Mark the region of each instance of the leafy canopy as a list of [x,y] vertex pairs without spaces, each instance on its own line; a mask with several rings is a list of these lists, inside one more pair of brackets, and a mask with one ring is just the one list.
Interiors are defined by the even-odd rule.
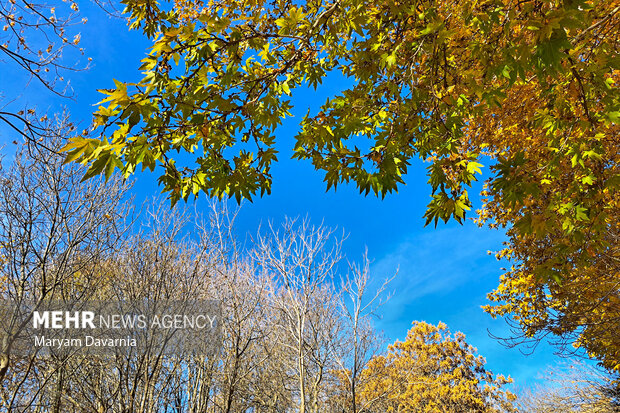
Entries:
[[[178,2],[160,7],[154,2],[126,0],[125,4],[133,25],[155,41],[141,68],[145,76],[138,83],[116,83],[116,88],[102,91],[106,96],[95,115],[95,126],[100,128],[101,139],[74,138],[67,146],[68,159],[91,163],[88,177],[103,173],[110,176],[117,167],[127,176],[139,167],[154,170],[158,164],[163,166],[159,180],[174,202],[202,191],[216,197],[230,196],[250,198],[257,193],[269,193],[271,186],[270,166],[277,160],[274,131],[292,107],[290,96],[300,84],[316,87],[331,70],[354,80],[354,86],[326,102],[319,114],[304,117],[296,137],[295,158],[310,160],[317,169],[323,170],[328,187],[353,180],[364,193],[386,194],[397,189],[413,157],[434,158],[430,181],[436,192],[428,220],[452,216],[461,221],[470,205],[464,186],[471,183],[480,169],[476,153],[462,150],[463,129],[473,100],[492,100],[495,91],[485,91],[484,77],[492,78],[499,69],[483,66],[495,52],[495,46],[483,44],[503,13],[501,5],[474,7],[475,2],[422,2],[409,4],[387,1],[369,6],[367,2],[355,1],[293,3],[289,1]],[[351,143],[352,138],[369,140],[368,150],[363,151]],[[472,60],[471,71],[462,71],[463,60]]]
[[428,174],[433,193],[425,216],[427,224],[453,218],[461,223],[471,206],[467,190],[481,171],[481,157],[489,160],[494,174],[487,183],[478,222],[507,228],[509,241],[498,257],[513,260],[487,310],[497,316],[511,316],[529,339],[551,333],[574,338],[577,346],[600,358],[609,369],[620,369],[617,321],[620,316],[618,236],[619,138],[620,4],[619,0],[421,0],[417,1],[381,0],[373,2],[354,0],[292,2],[285,0],[214,1],[180,0],[159,4],[151,0],[123,0],[133,28],[142,30],[154,42],[149,55],[142,60],[143,79],[133,83],[116,82],[116,88],[101,91],[106,95],[95,115],[95,125],[101,134],[99,139],[73,138],[66,147],[67,160],[91,164],[87,177],[103,173],[108,177],[118,168],[126,177],[139,168],[159,169],[159,181],[173,202],[204,192],[213,197],[233,196],[239,199],[271,192],[270,168],[277,159],[274,130],[290,112],[296,87],[316,87],[329,72],[341,73],[353,86],[327,100],[318,113],[305,116],[295,137],[294,158],[309,161],[324,174],[327,188],[353,181],[362,193],[385,196],[403,184],[408,165],[416,158],[429,161]]
[[[338,71],[354,82],[353,87],[327,101],[319,113],[303,118],[296,139],[294,158],[311,160],[315,168],[324,172],[327,187],[354,180],[361,192],[384,195],[397,189],[413,157],[433,160],[428,173],[434,194],[426,215],[428,222],[454,217],[460,222],[471,207],[466,189],[483,166],[476,159],[490,151],[483,147],[470,147],[466,130],[469,123],[488,117],[488,109],[499,106],[514,85],[580,72],[575,64],[590,68],[597,80],[593,94],[606,102],[601,111],[585,110],[588,121],[615,125],[618,115],[616,87],[611,75],[617,62],[609,56],[600,61],[583,52],[603,21],[611,18],[600,12],[608,2],[578,1],[420,1],[403,3],[390,0],[371,3],[356,0],[295,3],[291,1],[178,1],[160,6],[153,1],[124,0],[132,28],[140,29],[155,42],[141,67],[145,76],[137,83],[116,82],[116,88],[101,91],[107,95],[95,115],[95,126],[100,128],[101,139],[74,138],[66,148],[68,159],[91,164],[88,177],[120,169],[126,177],[139,167],[153,170],[161,164],[160,182],[173,201],[203,192],[215,197],[234,196],[238,199],[271,192],[270,166],[277,160],[274,131],[293,106],[289,97],[300,84],[316,87],[330,71]],[[366,138],[368,150],[361,150],[352,141]],[[538,119],[539,126],[549,130],[552,119]],[[545,101],[555,98],[546,91]],[[589,96],[580,98],[586,104]]]

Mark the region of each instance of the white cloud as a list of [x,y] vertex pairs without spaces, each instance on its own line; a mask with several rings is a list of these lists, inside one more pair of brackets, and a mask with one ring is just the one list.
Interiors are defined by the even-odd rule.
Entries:
[[412,235],[402,241],[389,253],[375,261],[372,266],[372,273],[377,277],[392,274],[398,268],[398,275],[391,286],[395,293],[392,300],[403,304],[410,303],[419,298],[438,293],[445,294],[490,273],[499,274],[499,265],[494,258],[487,255],[487,251],[499,249],[504,235],[498,231],[485,230],[469,226],[438,229]]

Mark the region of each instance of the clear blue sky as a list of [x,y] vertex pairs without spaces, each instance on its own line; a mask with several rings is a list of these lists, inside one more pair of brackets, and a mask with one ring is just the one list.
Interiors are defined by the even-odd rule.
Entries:
[[[317,91],[296,91],[293,98],[295,117],[288,119],[278,131],[279,162],[273,169],[273,195],[244,204],[240,214],[237,228],[240,234],[255,232],[260,224],[270,220],[277,223],[285,217],[308,216],[313,222],[343,229],[349,234],[344,246],[348,259],[359,259],[367,246],[372,261],[372,275],[377,282],[399,269],[398,275],[391,285],[392,298],[382,309],[382,318],[376,323],[384,332],[389,342],[404,338],[413,320],[423,320],[433,323],[443,321],[454,331],[462,331],[485,358],[492,372],[511,375],[520,387],[534,383],[547,366],[557,361],[549,346],[541,345],[532,356],[523,355],[519,349],[508,349],[489,336],[487,330],[496,335],[508,334],[505,321],[492,319],[479,308],[486,303],[485,295],[497,285],[503,262],[498,262],[486,252],[499,249],[504,238],[502,232],[479,228],[468,221],[463,227],[455,223],[424,228],[422,216],[429,198],[430,188],[426,185],[425,165],[420,162],[412,166],[406,178],[407,186],[382,200],[360,195],[354,186],[339,186],[337,192],[326,193],[321,174],[315,173],[309,162],[290,161],[291,150],[299,119],[308,108],[315,109],[342,86],[340,79],[331,79]],[[39,109],[57,113],[65,105],[82,128],[88,126],[94,103],[102,98],[95,89],[113,87],[112,78],[130,82],[139,80],[139,61],[145,54],[149,43],[137,32],[129,32],[123,20],[108,18],[96,7],[90,6],[81,13],[89,19],[88,24],[74,28],[82,33],[82,45],[92,59],[91,70],[66,74],[76,95],[73,100],[57,98],[33,83],[25,90],[21,86],[24,79],[5,62],[0,62],[0,88],[4,93],[3,102],[17,98],[10,108],[36,105]],[[134,192],[138,200],[159,193],[155,174],[139,176]],[[1,152],[10,160],[15,135],[0,125],[0,144],[5,145]],[[196,202],[198,211],[207,206],[206,198]]]

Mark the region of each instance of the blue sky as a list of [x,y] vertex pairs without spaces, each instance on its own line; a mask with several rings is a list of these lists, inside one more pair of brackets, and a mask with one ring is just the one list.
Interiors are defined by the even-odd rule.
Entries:
[[[413,320],[423,320],[433,323],[443,321],[454,331],[462,331],[485,358],[492,372],[511,375],[520,387],[533,384],[542,372],[557,361],[548,345],[541,345],[532,356],[523,355],[519,349],[508,349],[489,336],[487,330],[496,335],[508,334],[504,320],[493,320],[479,308],[486,303],[485,295],[497,286],[502,264],[486,252],[499,249],[504,236],[500,231],[479,228],[469,221],[462,226],[455,223],[424,228],[423,214],[429,199],[430,189],[426,183],[425,166],[421,161],[412,165],[406,179],[407,185],[396,194],[388,195],[384,200],[360,195],[354,186],[339,186],[337,191],[326,193],[321,174],[315,173],[309,162],[292,161],[290,157],[299,119],[310,108],[316,108],[341,87],[341,79],[331,78],[316,91],[297,91],[293,98],[295,117],[288,119],[278,130],[279,163],[273,168],[273,195],[243,205],[237,222],[239,234],[254,233],[261,223],[281,221],[284,217],[307,216],[314,222],[344,229],[349,236],[344,244],[346,256],[351,260],[360,259],[366,247],[373,262],[371,268],[374,280],[378,282],[398,270],[398,274],[391,284],[392,298],[381,310],[382,316],[376,325],[384,331],[389,342],[404,338]],[[92,61],[90,70],[66,74],[75,93],[74,100],[58,99],[33,83],[25,90],[19,88],[24,79],[5,62],[0,63],[0,88],[4,93],[4,102],[16,98],[9,108],[35,105],[41,110],[57,112],[65,105],[82,129],[88,126],[93,106],[101,97],[95,89],[113,87],[112,78],[130,82],[139,80],[139,61],[146,53],[148,42],[137,32],[130,33],[123,20],[106,17],[98,8],[90,6],[81,13],[89,19],[88,24],[74,28],[82,33],[82,46]],[[138,178],[134,191],[138,201],[159,193],[155,175],[145,174]],[[0,124],[0,144],[5,146],[2,152],[10,159],[15,136]],[[198,210],[206,209],[207,201],[204,197],[195,202]]]

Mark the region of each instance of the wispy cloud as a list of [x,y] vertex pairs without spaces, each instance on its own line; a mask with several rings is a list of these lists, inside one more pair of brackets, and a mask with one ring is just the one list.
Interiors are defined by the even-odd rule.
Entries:
[[391,287],[397,291],[393,298],[392,304],[406,305],[420,298],[436,294],[444,295],[471,283],[478,283],[480,276],[487,277],[492,274],[498,275],[499,265],[494,258],[487,255],[487,251],[499,249],[504,235],[500,232],[467,227],[452,227],[415,234],[401,241],[392,251],[376,260],[372,267],[373,274],[379,275],[393,273],[398,268],[398,275]]

